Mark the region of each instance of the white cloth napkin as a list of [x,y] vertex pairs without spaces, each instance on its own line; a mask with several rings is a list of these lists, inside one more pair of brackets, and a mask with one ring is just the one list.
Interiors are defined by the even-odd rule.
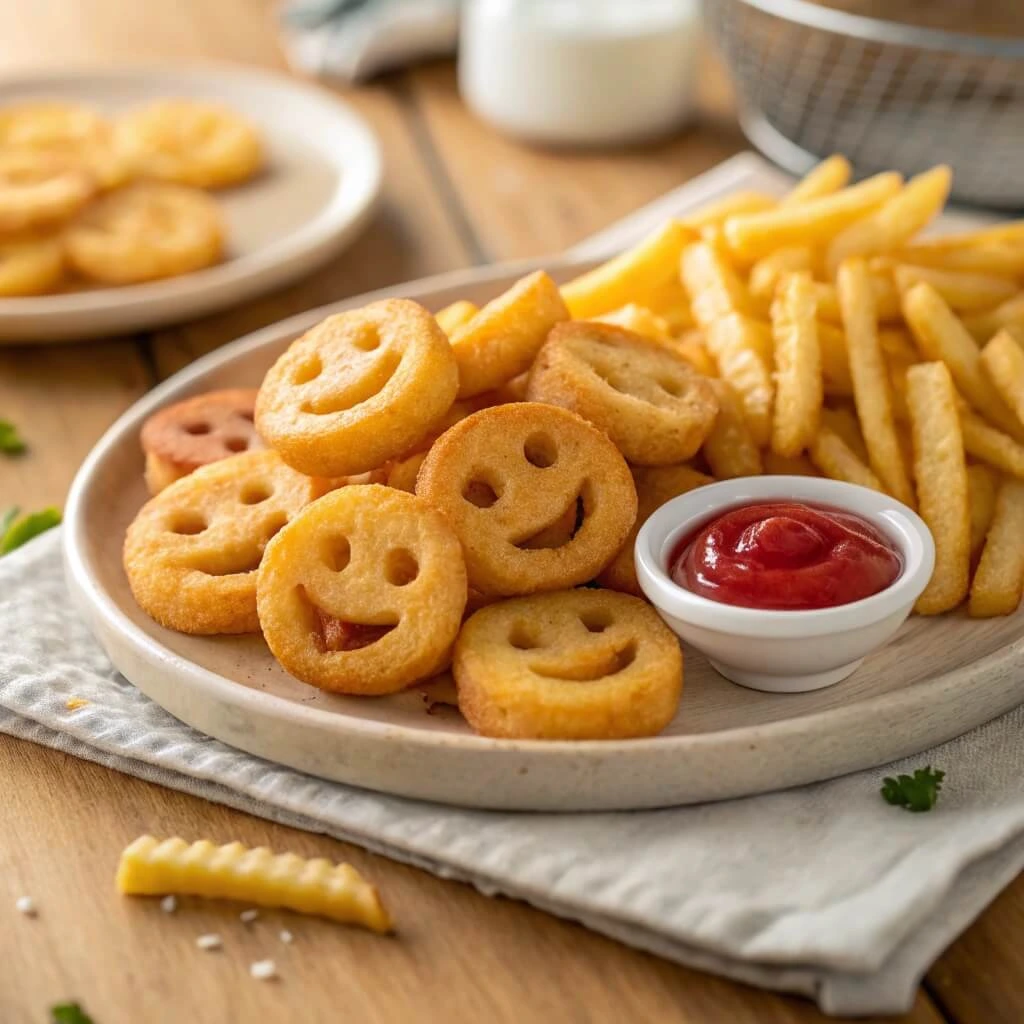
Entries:
[[[59,530],[0,560],[0,730],[184,791],[286,824],[343,839],[446,877],[470,882],[486,893],[512,896],[673,960],[761,986],[806,994],[830,1014],[849,1015],[900,1012],[910,1008],[918,980],[931,962],[1024,866],[1024,708],[907,762],[781,793],[722,803],[656,811],[567,815],[481,812],[425,804],[330,783],[260,760],[201,735],[170,716],[119,676],[70,606],[62,571]],[[881,777],[929,763],[948,773],[938,806],[927,814],[913,814],[885,804],[878,795]],[[65,707],[71,696],[90,701],[77,711]]]
[[283,40],[286,57],[293,68],[303,73],[355,82],[362,81],[382,71],[414,62],[453,53],[457,43],[460,0],[289,0],[282,9]]

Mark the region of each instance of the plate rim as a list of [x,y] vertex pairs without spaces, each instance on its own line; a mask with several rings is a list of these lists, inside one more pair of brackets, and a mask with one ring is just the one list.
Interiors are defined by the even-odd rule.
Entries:
[[531,740],[487,738],[470,733],[441,733],[408,726],[358,718],[294,702],[254,688],[243,686],[171,651],[126,616],[87,567],[84,510],[93,473],[115,446],[170,396],[186,391],[195,380],[243,355],[291,337],[327,315],[377,299],[483,283],[527,271],[541,264],[551,269],[589,266],[596,261],[562,257],[551,260],[516,261],[434,275],[324,305],[259,329],[205,355],[171,377],[126,410],[97,442],[77,473],[66,501],[63,543],[66,570],[74,592],[130,645],[136,658],[168,664],[219,699],[243,712],[284,719],[292,724],[329,729],[341,735],[348,730],[362,737],[382,738],[428,748],[445,746],[470,752],[543,753],[555,758],[599,753],[609,755],[649,752],[670,753],[673,748],[696,750],[740,739],[756,743],[767,733],[779,741],[799,737],[825,719],[838,728],[873,719],[883,711],[886,716],[929,706],[950,690],[966,687],[982,673],[994,672],[1024,651],[1024,633],[984,658],[906,687],[827,709],[761,723],[705,733],[670,735],[618,740]]
[[[280,284],[324,261],[366,225],[380,199],[384,171],[380,145],[371,124],[343,98],[319,84],[272,70],[224,61],[195,59],[176,62],[124,61],[112,66],[76,65],[59,68],[33,68],[17,70],[0,82],[0,104],[20,89],[53,83],[56,90],[84,80],[134,80],[168,77],[196,81],[221,81],[281,92],[284,97],[298,95],[329,115],[342,120],[354,159],[346,164],[328,203],[297,228],[251,252],[229,258],[216,265],[166,279],[43,296],[11,296],[0,299],[0,326],[30,320],[43,331],[47,323],[76,315],[91,316],[114,315],[126,321],[158,303],[174,299],[203,305],[204,312],[211,312],[222,300],[225,305],[241,302],[272,281]],[[231,297],[218,297],[228,289],[245,289]],[[139,325],[110,331],[139,329]]]

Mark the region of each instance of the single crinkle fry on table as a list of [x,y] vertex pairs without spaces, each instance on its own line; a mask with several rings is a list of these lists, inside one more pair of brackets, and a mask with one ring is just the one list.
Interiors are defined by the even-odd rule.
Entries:
[[[673,720],[684,680],[677,642],[642,598],[631,552],[640,525],[661,503],[717,479],[766,474],[823,475],[873,488],[919,510],[937,542],[935,573],[915,608],[921,615],[948,612],[966,601],[973,616],[1010,614],[1020,601],[1024,558],[1024,224],[997,225],[959,235],[918,237],[946,203],[951,172],[940,166],[909,180],[888,172],[851,185],[849,162],[833,156],[782,198],[740,192],[660,227],[632,248],[562,284],[538,270],[480,305],[462,299],[433,314],[414,302],[394,298],[329,317],[294,341],[271,367],[256,395],[239,389],[197,396],[155,414],[141,436],[152,497],[128,531],[124,564],[139,605],[164,627],[196,634],[262,632],[273,655],[296,678],[330,692],[370,697],[453,677],[460,707],[470,726],[484,735],[514,739],[607,739],[653,735]],[[213,180],[201,167],[185,174],[180,155],[148,163],[173,182]],[[132,144],[162,145],[163,133],[141,120]],[[248,164],[243,140],[236,132],[232,174]]]
[[27,102],[0,108],[0,297],[40,295],[90,287],[129,285],[193,272],[220,262],[226,250],[225,223],[217,200],[206,191],[244,182],[260,172],[265,157],[257,129],[241,114],[216,104],[183,99],[152,102],[110,119],[83,105],[52,102]]

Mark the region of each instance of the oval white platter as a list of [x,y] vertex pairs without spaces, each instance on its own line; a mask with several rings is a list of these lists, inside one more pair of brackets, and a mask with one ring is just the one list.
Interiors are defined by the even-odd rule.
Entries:
[[[260,637],[198,638],[166,631],[147,618],[133,602],[120,562],[124,530],[145,499],[138,434],[145,417],[168,403],[211,388],[254,385],[289,341],[325,315],[377,298],[401,294],[436,310],[461,297],[483,304],[537,264],[523,264],[459,272],[360,296],[268,327],[206,356],[157,388],[125,414],[100,441],[76,477],[66,508],[65,555],[71,595],[118,669],[141,690],[180,719],[214,738],[263,757],[332,780],[411,797],[476,807],[549,811],[635,809],[731,798],[803,784],[887,763],[954,737],[1024,702],[1024,611],[1006,618],[970,622],[962,613],[935,618],[912,617],[898,636],[843,683],[803,694],[768,694],[738,687],[716,674],[696,652],[687,651],[684,694],[677,716],[663,734],[649,739],[605,742],[498,741],[474,736],[453,708],[435,708],[431,714],[418,688],[387,698],[362,699],[328,695],[292,679],[274,662]],[[756,159],[743,155],[682,189],[670,210],[662,199],[655,212],[659,219],[738,187],[778,190],[786,182]],[[629,234],[613,230],[577,250],[590,258],[629,243]],[[590,265],[579,256],[544,263],[561,280]],[[633,221],[642,232],[649,212],[641,211]]]
[[225,104],[251,119],[262,132],[268,151],[267,168],[249,183],[214,193],[227,221],[228,252],[222,264],[178,277],[122,287],[94,288],[43,296],[0,298],[0,344],[73,340],[150,328],[214,311],[293,281],[331,258],[356,236],[370,215],[380,189],[381,163],[373,131],[355,111],[325,90],[271,73],[227,65],[184,64],[176,66],[52,71],[11,75],[0,82],[0,107],[26,102],[53,100],[85,104],[111,115],[158,98],[196,98]]

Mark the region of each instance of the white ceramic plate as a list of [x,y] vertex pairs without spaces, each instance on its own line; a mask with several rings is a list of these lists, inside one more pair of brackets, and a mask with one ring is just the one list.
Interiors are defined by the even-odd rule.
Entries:
[[[293,680],[275,663],[259,637],[197,638],[162,630],[137,609],[129,591],[119,558],[124,530],[145,498],[138,435],[144,418],[166,403],[216,387],[254,385],[293,337],[328,313],[387,295],[407,295],[435,310],[460,297],[482,303],[508,286],[527,269],[521,264],[456,273],[387,290],[298,316],[249,336],[194,363],[129,410],[100,441],[79,472],[67,504],[65,538],[68,581],[73,598],[119,670],[146,694],[193,727],[239,748],[319,776],[382,791],[468,806],[559,811],[663,806],[741,796],[805,783],[888,762],[953,737],[1024,701],[1024,614],[975,623],[962,616],[911,619],[894,641],[841,684],[816,692],[787,695],[761,693],[727,683],[696,654],[687,651],[685,692],[678,715],[662,735],[650,739],[607,742],[496,741],[474,736],[452,708],[430,715],[417,689],[387,698],[363,699],[329,695]],[[715,186],[780,188],[779,180],[745,157],[739,183],[734,162],[676,193],[675,213],[715,195]],[[562,278],[585,264],[575,258],[553,270]]]
[[68,340],[133,331],[200,316],[280,286],[315,269],[352,240],[367,220],[379,192],[381,169],[377,143],[369,126],[349,107],[325,90],[266,72],[225,65],[185,64],[175,66],[51,72],[10,76],[0,82],[0,107],[27,101],[48,99],[84,103],[111,115],[158,98],[195,98],[222,102],[252,119],[263,133],[269,155],[267,170],[247,184],[215,193],[228,223],[228,255],[220,265],[175,278],[124,287],[91,289],[50,296],[0,298],[0,344]]

